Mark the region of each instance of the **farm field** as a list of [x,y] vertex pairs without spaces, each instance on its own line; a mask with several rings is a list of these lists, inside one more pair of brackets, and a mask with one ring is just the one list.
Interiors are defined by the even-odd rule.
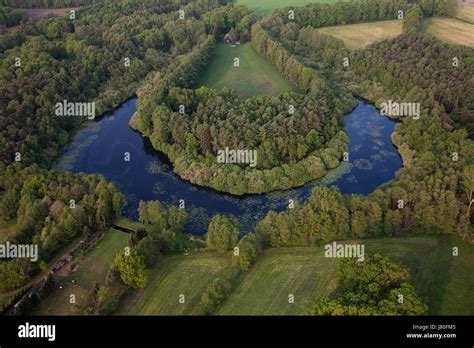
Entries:
[[398,20],[388,20],[390,21],[385,21],[369,23],[356,24],[337,26],[322,28],[318,30],[322,33],[336,37],[344,41],[346,47],[352,50],[364,47],[372,43],[395,37],[402,33],[402,21]]
[[246,5],[250,9],[255,11],[259,15],[264,15],[270,13],[275,9],[290,6],[298,7],[303,6],[309,3],[334,3],[339,0],[276,0],[272,1],[268,0],[238,0],[237,3],[239,5]]
[[[74,272],[61,276],[61,281],[57,284],[58,289],[43,300],[40,306],[35,313],[37,315],[64,315],[73,314],[70,309],[69,298],[70,294],[75,294],[77,299],[86,294],[91,288],[95,282],[99,283],[103,282],[111,264],[117,252],[127,246],[128,234],[112,229],[110,229],[103,238],[93,249],[83,256],[83,261],[76,260],[80,262],[78,269]],[[67,272],[63,270],[60,272]]]
[[470,24],[459,20],[454,19],[442,18],[431,18],[425,20],[424,25],[424,31],[428,33],[433,35],[439,39],[446,42],[451,43],[474,47],[474,24]]
[[[226,87],[236,90],[240,98],[246,98],[258,95],[277,95],[283,92],[296,90],[277,70],[260,55],[259,55],[249,43],[233,47],[229,44],[225,43],[221,43],[216,45],[215,51],[213,57],[204,72],[198,83],[199,86],[203,85],[218,89]],[[240,67],[234,67],[234,58],[240,58]]]
[[[364,47],[372,43],[395,37],[402,33],[402,22],[398,20],[376,22],[328,27],[318,29],[322,33],[327,34],[343,40],[347,48],[352,50]],[[430,18],[424,20],[423,29],[426,32],[446,42],[474,47],[474,24],[470,24],[456,19],[440,18]]]
[[[243,278],[243,280],[216,314],[227,315],[309,315],[311,309],[317,301],[329,295],[336,285],[335,280],[336,263],[333,259],[325,258],[321,248],[280,248],[266,251],[264,255]],[[295,304],[290,304],[288,300],[290,294],[294,294]]]
[[[324,258],[324,248],[319,248],[297,248],[271,249],[255,264],[250,272],[243,277],[242,281],[220,309],[217,314],[232,315],[273,315],[308,315],[319,299],[328,295],[335,286],[335,259]],[[474,254],[474,246],[457,238],[417,237],[407,238],[387,238],[363,240],[367,252],[378,252],[407,267],[410,271],[415,288],[428,304],[430,314],[474,314],[474,299],[469,295],[474,287],[473,281],[465,281],[465,274],[472,274],[474,267],[470,262]],[[460,246],[460,256],[456,257],[451,255],[452,245]],[[295,294],[295,304],[288,304],[288,294]]]
[[[197,315],[202,314],[200,307],[201,297],[207,286],[217,277],[231,275],[234,269],[232,265],[230,254],[220,255],[213,253],[201,253],[195,252],[188,255],[177,255],[169,256],[155,266],[149,273],[149,284],[143,289],[137,290],[132,294],[125,298],[118,313],[122,315]],[[185,296],[185,303],[181,304],[179,300],[180,293]]]
[[[281,248],[267,250],[247,274],[242,275],[237,285],[215,314],[222,315],[310,315],[312,309],[319,300],[331,294],[337,285],[336,280],[336,260],[324,257],[324,247],[317,248]],[[360,240],[354,242],[364,242],[367,252],[378,252],[403,265],[409,269],[413,283],[419,295],[423,297],[429,307],[429,314],[449,315],[454,314],[473,314],[474,300],[470,294],[474,286],[473,281],[466,281],[465,275],[474,272],[474,266],[469,262],[474,256],[474,247],[456,237],[423,236],[419,237],[387,238]],[[149,272],[149,284],[143,289],[137,290],[124,300],[117,314],[124,315],[201,315],[200,300],[207,285],[217,277],[230,275],[234,270],[229,255],[220,255],[213,253],[195,253],[188,255],[178,255],[168,256]],[[459,257],[454,257],[451,253],[453,245],[459,247]],[[185,294],[185,304],[180,304],[178,298],[180,294]],[[294,295],[295,303],[290,304],[287,299],[290,294]]]
[[470,23],[474,24],[474,4],[459,4],[458,12],[456,16],[456,18],[460,19],[460,20],[469,22]]

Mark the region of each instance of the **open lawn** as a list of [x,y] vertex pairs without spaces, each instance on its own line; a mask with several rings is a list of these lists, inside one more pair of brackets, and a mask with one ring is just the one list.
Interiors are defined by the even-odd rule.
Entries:
[[458,12],[456,16],[456,18],[460,19],[460,20],[469,22],[470,23],[474,24],[474,4],[459,4]]
[[[223,43],[219,43],[216,47],[212,60],[207,67],[198,83],[199,86],[203,85],[218,89],[225,87],[231,88],[237,91],[239,97],[246,98],[258,95],[277,95],[286,91],[295,91],[294,87],[269,63],[260,55],[259,55],[249,43],[233,47],[229,44]],[[234,58],[240,58],[240,67],[234,67]]]
[[364,47],[372,43],[395,37],[402,33],[402,21],[398,20],[390,20],[388,21],[384,21],[369,23],[356,24],[327,27],[319,29],[320,32],[326,34],[336,37],[344,41],[346,47],[351,50]]
[[[166,257],[149,272],[149,284],[143,289],[137,290],[122,301],[122,307],[117,314],[130,315],[196,315],[201,314],[200,301],[202,295],[206,288],[215,278],[232,274],[233,270],[230,254],[220,255],[213,253],[203,253],[195,252],[188,255],[175,255]],[[179,303],[179,297],[182,293],[185,297],[185,304]]]
[[129,236],[127,233],[111,229],[97,245],[89,252],[85,255],[76,272],[70,274],[76,283],[82,286],[88,287],[92,286],[94,282],[102,282],[107,274],[109,267],[115,256],[119,251],[126,247]]
[[428,33],[433,35],[439,39],[446,42],[451,43],[474,47],[474,24],[470,24],[459,20],[454,19],[442,18],[431,18],[424,21],[424,31]]
[[[336,272],[336,259],[324,258],[324,246],[316,248],[283,248],[267,250],[249,271],[241,276],[233,291],[216,313],[222,315],[309,315],[317,302],[330,294],[337,287]],[[474,246],[456,237],[442,236],[416,236],[408,237],[370,239],[354,241],[365,245],[367,252],[378,252],[408,268],[416,291],[429,306],[429,315],[474,315],[474,263]],[[209,252],[193,252],[188,255],[183,254],[166,256],[149,272],[149,284],[143,289],[136,290],[124,298],[117,314],[126,315],[202,315],[200,299],[207,286],[217,277],[229,276],[235,272],[230,254],[221,255]],[[112,230],[98,246],[86,255],[78,271],[65,277],[59,289],[45,299],[36,314],[70,314],[69,296],[72,292],[78,297],[87,293],[94,281],[102,282],[115,253],[126,244],[126,234]],[[452,256],[453,246],[459,247],[459,256]],[[185,297],[185,304],[179,303],[179,297],[183,293]],[[288,303],[289,294],[294,295],[295,303]]]
[[102,283],[117,252],[127,246],[128,234],[112,229],[110,229],[99,243],[91,250],[82,257],[82,260],[75,260],[72,262],[79,262],[79,266],[76,271],[62,276],[57,289],[42,301],[41,305],[34,314],[41,315],[64,315],[73,314],[70,309],[69,298],[70,294],[75,294],[77,300],[83,295],[87,294],[95,282]]
[[[284,315],[308,315],[318,300],[328,295],[336,285],[335,260],[324,258],[324,247],[319,248],[290,248],[268,250],[265,254],[243,278],[239,285],[220,309],[217,314],[234,315],[242,314],[251,315],[273,314]],[[379,252],[395,261],[403,264],[409,269],[415,288],[428,304],[430,314],[474,314],[474,298],[470,295],[474,290],[474,265],[472,261],[474,257],[474,246],[457,238],[417,237],[407,238],[387,238],[364,240],[367,252]],[[456,257],[451,255],[453,245],[460,247],[460,254]],[[288,304],[288,294],[295,294],[295,304]]]
[[[249,273],[244,276],[242,281],[218,312],[218,314],[227,315],[308,315],[317,301],[331,293],[335,286],[335,269],[336,264],[333,259],[325,258],[321,248],[282,248],[268,250],[262,258],[257,262]],[[289,294],[294,295],[295,303],[289,303]]]
[[270,13],[277,8],[281,8],[289,6],[298,7],[303,6],[309,3],[334,3],[339,0],[272,0],[238,0],[237,3],[239,5],[246,5],[250,9],[255,11],[259,15],[264,15]]

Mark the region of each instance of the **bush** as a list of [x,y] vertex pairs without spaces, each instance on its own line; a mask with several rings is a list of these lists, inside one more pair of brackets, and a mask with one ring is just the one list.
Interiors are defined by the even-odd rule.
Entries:
[[231,289],[231,282],[227,279],[217,278],[210,284],[208,286],[202,296],[201,301],[201,305],[203,310],[205,314],[210,314],[214,312],[217,308],[229,294]]

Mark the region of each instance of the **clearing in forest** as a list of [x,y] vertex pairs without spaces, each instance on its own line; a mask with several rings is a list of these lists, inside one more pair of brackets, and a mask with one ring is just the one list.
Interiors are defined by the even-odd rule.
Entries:
[[446,42],[451,43],[474,47],[474,24],[470,24],[459,20],[454,19],[442,18],[431,18],[424,21],[424,31],[428,33],[433,35],[439,39]]
[[[200,304],[202,295],[208,286],[214,279],[231,275],[234,271],[230,254],[220,255],[216,253],[206,252],[193,252],[188,255],[175,255],[167,256],[149,271],[149,283],[145,288],[137,290],[124,299],[118,314],[127,315],[198,315],[203,313]],[[184,295],[184,303],[180,303],[180,295]]]
[[[248,273],[244,275],[240,283],[220,309],[217,314],[232,315],[309,315],[319,300],[329,295],[336,285],[336,258],[324,258],[324,246],[317,248],[280,248],[267,250]],[[473,279],[467,279],[465,274],[473,274],[474,264],[470,261],[474,255],[474,246],[456,237],[442,237],[425,236],[421,237],[385,238],[357,240],[353,242],[365,244],[365,253],[378,252],[408,268],[416,291],[426,301],[431,315],[474,315],[474,299],[470,294],[474,286]],[[452,256],[452,246],[459,247],[459,257]],[[288,294],[293,294],[295,300],[293,304],[288,303]]]
[[[95,282],[101,284],[104,282],[111,263],[118,252],[127,246],[128,234],[111,228],[102,239],[92,249],[84,255],[82,260],[75,259],[71,262],[79,262],[79,266],[76,271],[63,276],[57,285],[57,289],[41,301],[41,305],[35,312],[36,315],[66,315],[75,314],[71,311],[70,298],[70,294],[75,294],[77,301],[82,296],[87,294],[92,288]],[[66,264],[65,268],[69,267]]]
[[457,18],[463,21],[465,21],[474,24],[474,4],[464,4],[460,3],[456,17]]
[[[212,58],[202,75],[198,83],[198,86],[204,85],[213,88],[219,89],[226,87],[236,90],[240,98],[247,98],[258,95],[277,95],[283,92],[296,90],[271,64],[254,49],[250,43],[239,45],[233,45],[226,43],[217,44]],[[239,58],[239,67],[234,66],[235,58]]]
[[327,34],[343,40],[346,47],[351,50],[361,48],[373,43],[398,36],[402,33],[402,20],[389,20],[387,21],[383,21],[368,23],[333,26],[319,29],[321,33]]
[[270,13],[276,9],[291,6],[296,7],[300,7],[305,5],[309,3],[334,3],[340,0],[272,0],[274,1],[266,0],[238,0],[237,5],[246,5],[250,9],[255,11],[259,15],[264,15]]

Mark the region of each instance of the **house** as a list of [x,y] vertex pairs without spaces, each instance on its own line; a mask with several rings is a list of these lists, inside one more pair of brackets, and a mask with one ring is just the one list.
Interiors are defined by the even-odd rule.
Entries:
[[237,38],[237,34],[234,29],[233,27],[229,32],[225,34],[224,39],[227,43],[231,43],[234,44],[236,42]]

